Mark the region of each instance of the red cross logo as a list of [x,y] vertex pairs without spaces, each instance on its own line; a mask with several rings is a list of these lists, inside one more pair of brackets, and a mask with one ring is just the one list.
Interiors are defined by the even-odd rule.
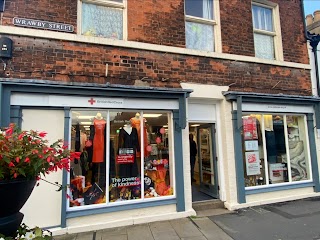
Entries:
[[87,101],[92,105],[97,101],[92,98],[89,100]]

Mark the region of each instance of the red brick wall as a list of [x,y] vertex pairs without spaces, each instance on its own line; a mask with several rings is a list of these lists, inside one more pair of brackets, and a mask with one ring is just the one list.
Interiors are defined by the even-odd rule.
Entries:
[[300,1],[294,1],[272,0],[279,4],[280,16],[283,45],[284,60],[291,62],[298,62],[308,64],[309,60],[306,42],[306,40],[304,36],[304,32],[303,21],[306,21],[302,17],[302,10],[300,6]]
[[[243,0],[227,0],[229,1],[220,0],[221,28],[223,52],[226,53],[249,56],[254,56],[253,28],[251,6],[251,1]],[[306,41],[304,37],[303,22],[304,20],[301,13],[300,1],[269,0],[279,4],[281,26],[282,34],[284,61],[304,63],[308,64],[308,54],[306,45]]]
[[228,53],[240,55],[253,56],[255,55],[254,50],[253,29],[252,20],[251,5],[251,1],[228,0],[220,0],[221,35],[222,39],[222,48],[224,53]]
[[[152,86],[171,87],[180,87],[180,82],[188,82],[221,85],[231,85],[231,90],[274,93],[311,95],[311,89],[310,74],[308,70],[280,67],[254,63],[248,63],[235,61],[214,59],[203,57],[199,57],[139,50],[132,50],[124,48],[57,41],[53,41],[21,37],[12,37],[15,46],[12,61],[8,63],[6,71],[3,71],[0,63],[0,77],[11,78],[55,80],[70,82],[111,83],[117,84],[132,85],[135,81],[146,77],[147,82]],[[105,77],[105,63],[109,65],[108,78]]]
[[[142,42],[181,47],[185,47],[184,0],[163,0],[159,1],[151,0],[128,0],[128,40]],[[252,23],[251,1],[245,0],[220,0],[221,29],[223,52],[226,53],[249,56],[254,56],[253,28]],[[65,23],[74,25],[76,30],[77,16],[77,0],[70,1],[66,0],[48,0],[44,1],[18,0],[6,0],[6,8],[3,14],[3,25],[12,25],[12,17],[23,17]],[[270,0],[279,4],[283,44],[284,57],[285,61],[304,63],[308,63],[308,55],[304,37],[300,1],[292,1]]]
[[77,18],[77,0],[47,0],[43,1],[25,0],[6,0],[5,9],[2,20],[4,25],[13,25],[12,20],[15,17],[34,19],[39,20],[56,22],[70,24],[74,26],[76,32]]
[[142,42],[152,43],[162,45],[185,47],[185,35],[184,12],[184,0],[163,0],[159,1],[151,0],[128,0],[128,40]]

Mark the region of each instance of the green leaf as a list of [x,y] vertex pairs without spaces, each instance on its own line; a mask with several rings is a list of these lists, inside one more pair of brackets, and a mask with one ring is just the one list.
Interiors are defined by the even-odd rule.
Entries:
[[18,168],[18,171],[21,175],[26,176],[24,169],[20,168]]
[[42,231],[39,227],[35,227],[34,232],[35,232],[35,236],[38,237],[42,236]]

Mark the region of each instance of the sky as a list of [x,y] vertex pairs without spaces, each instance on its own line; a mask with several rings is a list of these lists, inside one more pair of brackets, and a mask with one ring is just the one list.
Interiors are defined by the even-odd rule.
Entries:
[[316,10],[320,10],[320,0],[304,0],[305,15],[312,14]]

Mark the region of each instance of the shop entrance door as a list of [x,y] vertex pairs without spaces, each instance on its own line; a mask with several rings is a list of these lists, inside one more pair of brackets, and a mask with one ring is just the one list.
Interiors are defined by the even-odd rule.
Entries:
[[200,180],[200,191],[215,198],[219,198],[218,186],[217,163],[215,139],[215,124],[207,124],[199,126],[197,133],[198,151],[199,166]]

